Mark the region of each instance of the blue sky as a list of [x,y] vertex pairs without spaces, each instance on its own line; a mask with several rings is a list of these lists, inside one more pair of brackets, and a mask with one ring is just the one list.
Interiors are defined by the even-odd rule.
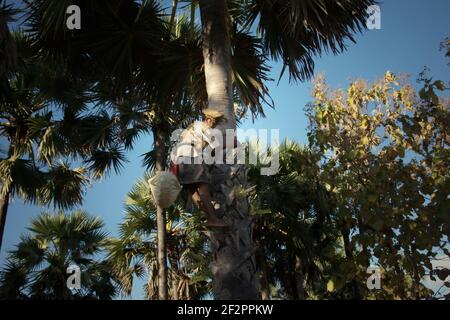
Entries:
[[[445,38],[450,36],[450,0],[388,0],[381,4],[381,30],[370,30],[356,36],[357,44],[349,43],[347,51],[337,56],[325,55],[316,59],[316,74],[320,72],[324,73],[329,83],[336,87],[346,86],[350,79],[359,78],[374,80],[380,77],[388,70],[398,73],[410,74],[413,84],[424,66],[428,66],[434,78],[449,81],[449,61],[444,56],[444,52],[439,51],[439,45]],[[114,236],[117,231],[117,226],[123,217],[122,208],[123,199],[135,181],[142,176],[145,170],[142,166],[141,154],[150,150],[152,146],[152,136],[145,136],[140,139],[133,151],[128,153],[128,162],[119,176],[114,174],[100,182],[95,183],[88,189],[82,209],[94,215],[99,215],[104,219],[107,230]],[[307,122],[303,109],[310,100],[311,83],[290,84],[286,75],[277,86],[277,81],[268,83],[271,96],[275,103],[275,110],[266,109],[266,118],[257,120],[254,124],[249,120],[243,123],[243,128],[273,128],[280,129],[281,138],[288,138],[306,144]],[[4,263],[6,251],[12,248],[26,228],[30,219],[47,209],[23,204],[20,200],[15,199],[10,203],[2,250],[0,254],[0,266]],[[132,298],[142,298],[141,283],[137,283]],[[281,65],[272,63],[272,78],[277,79]]]

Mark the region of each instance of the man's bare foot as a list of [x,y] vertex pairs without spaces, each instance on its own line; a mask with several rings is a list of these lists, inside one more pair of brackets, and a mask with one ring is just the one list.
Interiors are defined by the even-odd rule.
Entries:
[[229,227],[229,224],[218,219],[208,219],[205,224],[208,228],[209,227],[226,228]]

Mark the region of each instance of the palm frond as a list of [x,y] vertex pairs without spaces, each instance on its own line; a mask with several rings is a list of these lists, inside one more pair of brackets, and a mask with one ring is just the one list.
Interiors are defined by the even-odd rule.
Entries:
[[133,99],[133,97],[129,97],[124,102],[115,104],[114,107],[116,112],[115,116],[117,120],[119,128],[119,137],[123,142],[125,149],[132,149],[135,142],[142,134],[149,133],[151,124],[150,123],[148,114],[149,110],[149,107],[144,105],[141,101]]
[[78,118],[73,129],[77,131],[77,137],[73,137],[77,144],[82,146],[89,151],[99,148],[106,148],[116,143],[117,136],[116,135],[113,117],[103,110],[101,110],[98,114],[90,115]]
[[106,4],[106,14],[102,14],[103,20],[98,24],[93,24],[80,41],[85,44],[94,60],[101,62],[100,68],[105,71],[103,80],[109,82],[113,91],[123,91],[132,87],[134,80],[134,76],[139,70],[140,65],[146,60],[150,58],[158,48],[164,34],[164,26],[161,18],[163,14],[163,12],[157,0],[146,0],[139,5],[133,1],[110,3]]
[[151,171],[155,168],[156,162],[156,152],[155,150],[151,150],[141,155],[142,158],[143,156],[143,164],[146,168],[147,170]]
[[17,52],[16,45],[8,27],[8,22],[14,21],[14,17],[20,10],[15,9],[12,4],[7,4],[6,0],[1,0],[0,3],[0,84],[2,89],[4,89],[6,73],[12,71],[16,67],[17,59]]
[[23,298],[25,295],[23,292],[27,284],[27,279],[28,273],[26,269],[20,263],[7,259],[5,264],[0,273],[0,299],[5,300],[15,300]]
[[29,236],[22,236],[20,242],[17,246],[15,250],[11,251],[11,258],[18,262],[25,268],[29,270],[33,270],[41,264],[45,256],[45,251],[40,241],[36,239]]
[[49,171],[45,173],[45,184],[40,190],[39,201],[44,204],[52,204],[56,207],[63,209],[66,209],[82,203],[85,188],[88,182],[88,180],[84,173],[87,171],[83,168],[78,168],[70,169],[68,165],[64,163],[58,165],[52,166]]
[[[301,1],[279,0],[254,0],[244,2],[244,7],[247,13],[244,26],[249,27],[257,21],[257,28],[263,39],[264,50],[275,60],[282,60],[289,71],[290,78],[295,81],[308,79],[313,75],[314,65],[313,57],[329,51],[336,54],[346,49],[346,40],[354,41],[353,33],[362,31],[365,27],[368,15],[367,8],[377,2],[373,0],[360,0],[356,1],[348,0],[343,1],[327,0],[309,0]],[[280,76],[280,78],[284,71],[284,67]]]
[[[55,214],[49,213],[43,213],[32,220],[28,229],[29,233],[21,237],[20,241],[13,250],[8,253],[7,264],[0,273],[0,296],[4,298],[61,299],[76,298],[110,299],[115,296],[117,287],[109,268],[105,262],[98,262],[94,259],[108,245],[107,233],[103,231],[104,225],[100,218],[91,216],[81,210],[68,214],[61,212]],[[49,180],[45,190],[41,190],[39,200],[48,203],[52,200],[62,207],[66,207],[79,200],[78,194],[80,182],[83,178],[82,171],[70,170],[66,165],[63,164],[47,173]],[[66,286],[67,275],[66,270],[71,263],[79,266],[82,272],[82,288],[74,293],[69,291]],[[54,192],[52,188],[62,192]],[[68,186],[61,187],[62,183]]]
[[231,60],[233,73],[233,82],[237,95],[237,102],[244,106],[243,114],[249,109],[253,117],[260,115],[264,117],[263,103],[273,107],[273,101],[271,101],[265,82],[271,80],[268,75],[270,69],[266,63],[266,59],[263,53],[262,45],[259,39],[245,32],[235,32],[232,37],[233,48],[233,52]]
[[92,171],[95,178],[100,178],[110,173],[112,168],[117,175],[123,167],[126,160],[125,154],[121,147],[117,146],[113,146],[107,150],[97,150],[93,152],[89,159],[84,162],[90,165],[88,168]]
[[38,195],[38,189],[43,186],[44,177],[44,173],[37,168],[31,160],[20,159],[15,156],[9,158],[0,160],[0,175],[2,178],[1,192],[3,196],[7,192],[11,192],[12,196],[18,195],[27,200],[33,202],[37,201]]

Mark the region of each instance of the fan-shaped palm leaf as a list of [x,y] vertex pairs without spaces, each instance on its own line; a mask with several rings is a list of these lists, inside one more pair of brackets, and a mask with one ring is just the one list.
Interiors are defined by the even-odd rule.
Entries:
[[[77,298],[110,299],[116,295],[116,287],[107,263],[95,261],[96,255],[101,253],[107,242],[106,238],[107,234],[103,231],[104,223],[97,217],[93,217],[82,211],[77,211],[71,214],[60,212],[56,214],[45,213],[32,220],[29,230],[30,234],[23,236],[15,249],[8,255],[7,264],[0,273],[0,292],[1,296],[27,297],[41,299],[62,299]],[[79,265],[81,272],[81,288],[71,293],[66,285],[67,276],[66,269],[71,264]]]
[[16,65],[17,52],[16,51],[16,45],[11,35],[8,26],[8,22],[14,21],[14,17],[19,11],[13,7],[12,4],[7,4],[6,0],[1,0],[0,3],[0,76],[2,88],[5,89],[4,87],[7,74],[6,73],[14,69]]
[[244,26],[249,27],[256,22],[258,31],[262,36],[265,51],[275,60],[281,59],[288,68],[290,77],[295,80],[302,80],[309,79],[313,74],[314,66],[313,57],[329,50],[334,53],[342,52],[346,47],[346,40],[354,41],[353,34],[364,29],[368,16],[367,8],[377,2],[372,0],[360,0],[356,1],[346,0],[337,1],[333,0],[311,0],[301,1],[279,0],[253,0],[243,2],[246,14]]
[[45,173],[45,185],[39,190],[40,194],[39,198],[40,202],[47,204],[52,204],[56,207],[64,209],[72,207],[75,204],[81,204],[84,192],[84,189],[88,181],[85,175],[85,168],[80,168],[70,169],[68,165],[64,163],[58,165],[52,166],[49,171]]

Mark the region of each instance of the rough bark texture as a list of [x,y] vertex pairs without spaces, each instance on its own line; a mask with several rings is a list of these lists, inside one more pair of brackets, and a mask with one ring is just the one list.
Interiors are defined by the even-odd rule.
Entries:
[[[2,196],[0,196],[0,251],[2,247],[2,244],[6,222],[11,193],[10,189]],[[8,149],[8,160],[14,154],[15,150],[14,144],[12,141]],[[0,187],[3,187],[3,183],[0,183]],[[12,138],[10,138],[11,142]]]
[[0,250],[1,250],[4,233],[6,222],[7,213],[9,204],[10,196],[10,192],[7,192],[4,196],[0,196]]
[[212,255],[211,269],[213,276],[213,292],[215,299],[258,299],[258,276],[255,255],[256,248],[253,242],[253,222],[249,215],[247,198],[242,196],[236,197],[234,190],[247,187],[246,175],[247,171],[244,165],[214,165],[211,170],[212,172],[213,198],[218,216],[231,224],[229,230],[215,230],[210,232],[211,247]]
[[168,242],[167,247],[168,245],[168,257],[170,264],[171,268],[170,273],[171,291],[170,298],[173,300],[179,300],[180,295],[179,294],[179,282],[180,284],[179,277],[179,269],[178,262],[180,259],[180,255],[178,254],[176,249],[174,245],[171,246]]
[[172,3],[172,7],[171,16],[169,24],[170,31],[172,31],[174,25],[176,14],[177,9],[178,5],[178,0],[173,0]]
[[[157,206],[157,225],[158,257],[158,300],[167,300],[168,296],[167,271],[167,255],[166,216],[164,211],[161,207]],[[153,131],[155,152],[156,168],[157,171],[164,171],[164,144],[165,138],[164,131],[159,128],[155,128]]]
[[[229,230],[219,230],[211,231],[210,235],[212,256],[211,269],[213,276],[213,292],[215,299],[258,299],[258,277],[255,259],[255,249],[252,239],[253,223],[249,216],[249,205],[246,197],[236,199],[234,190],[239,187],[247,187],[245,166],[241,165],[218,164],[213,166],[211,171],[212,181],[212,194],[216,207],[217,215],[231,224]],[[236,125],[232,94],[231,44],[228,31],[229,27],[229,16],[226,0],[199,0],[202,25],[202,40],[206,86],[208,97],[208,107],[223,112],[227,120],[217,126],[225,133],[225,129],[235,129]],[[227,142],[234,141],[234,137],[228,137]]]

